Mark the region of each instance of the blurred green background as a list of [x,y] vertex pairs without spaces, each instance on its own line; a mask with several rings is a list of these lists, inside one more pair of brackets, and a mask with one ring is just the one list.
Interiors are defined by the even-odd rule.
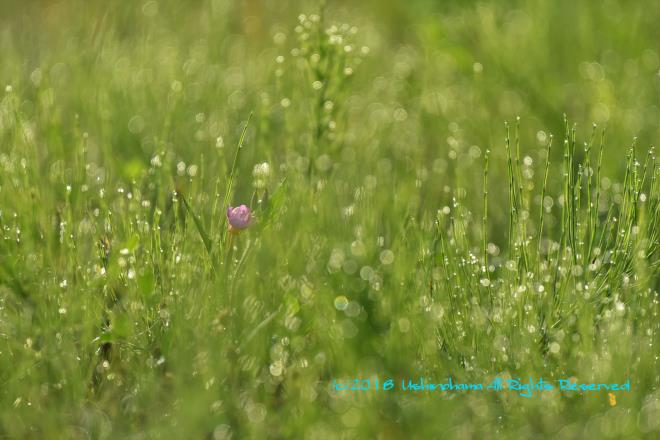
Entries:
[[[501,140],[502,122],[522,115],[527,131],[542,129],[559,134],[563,131],[562,113],[588,130],[592,122],[609,125],[609,145],[625,146],[637,135],[641,144],[648,144],[658,135],[660,63],[657,23],[659,5],[655,2],[502,1],[498,2],[394,0],[353,2],[328,1],[328,14],[334,21],[347,21],[360,28],[360,41],[373,49],[353,93],[363,93],[377,85],[379,76],[396,82],[387,95],[380,95],[383,104],[399,103],[416,116],[416,123],[426,123],[423,138],[415,141],[430,150],[444,144],[450,122],[456,122],[476,144],[495,144]],[[14,78],[25,78],[33,69],[50,67],[43,74],[79,90],[68,99],[84,99],[89,75],[135,75],[138,68],[147,69],[157,83],[193,76],[197,81],[211,74],[207,69],[194,68],[190,61],[202,56],[217,71],[233,70],[243,83],[219,84],[211,92],[219,107],[225,107],[233,85],[246,94],[241,107],[252,109],[261,91],[273,79],[268,69],[276,49],[273,39],[280,32],[290,32],[298,14],[318,11],[318,2],[274,1],[177,1],[114,3],[87,1],[41,1],[23,2],[8,0],[2,3],[3,77],[7,83]],[[133,97],[135,104],[147,105],[148,96]],[[52,65],[67,60],[67,67],[52,71]],[[112,51],[121,51],[119,59],[109,56]],[[75,64],[67,57],[76,53]]]
[[[606,159],[630,146],[636,137],[638,146],[646,150],[660,135],[660,61],[657,25],[660,7],[657,2],[504,1],[500,2],[446,1],[387,1],[327,2],[327,20],[359,27],[356,43],[370,48],[343,97],[348,113],[345,127],[362,147],[394,152],[398,163],[422,161],[427,172],[468,166],[479,153],[491,148],[495,157],[503,158],[504,122],[521,118],[522,152],[530,151],[536,164],[544,155],[535,151],[547,143],[549,135],[564,136],[564,113],[586,141],[594,123],[607,128]],[[53,120],[65,122],[77,117],[86,131],[106,132],[109,145],[99,146],[127,159],[148,160],[156,149],[152,141],[167,126],[169,144],[190,161],[197,146],[209,144],[253,110],[263,116],[277,114],[280,100],[294,95],[301,78],[293,71],[277,77],[275,57],[288,54],[295,42],[297,14],[320,11],[319,2],[273,1],[215,1],[109,2],[84,1],[3,1],[0,79],[18,90],[30,90],[21,104],[27,114],[35,111],[39,92],[30,87],[36,78],[53,103]],[[269,144],[271,153],[283,156],[289,146],[306,142],[271,126]],[[186,85],[182,101],[167,108],[162,98],[176,80]],[[203,112],[214,129],[200,134],[194,117]],[[606,160],[603,167],[616,175],[623,175],[624,161]],[[129,130],[128,121],[136,115],[139,132]],[[447,151],[457,149],[457,160],[447,162]],[[561,148],[554,148],[553,159],[561,160]],[[293,109],[303,107],[301,99],[293,102]],[[366,126],[359,117],[367,115]],[[496,168],[494,182],[501,176]]]

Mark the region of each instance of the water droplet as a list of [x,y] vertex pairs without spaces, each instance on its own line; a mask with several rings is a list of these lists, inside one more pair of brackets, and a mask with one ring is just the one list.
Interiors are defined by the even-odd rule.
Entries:
[[278,377],[282,375],[283,371],[283,366],[281,362],[279,361],[274,361],[269,367],[270,374],[276,377]]
[[347,297],[343,295],[340,295],[335,298],[334,303],[335,308],[340,311],[344,311],[348,307],[349,301]]
[[360,272],[360,276],[363,280],[368,281],[372,278],[374,274],[374,270],[369,266],[365,266],[361,268]]
[[392,264],[394,260],[394,254],[391,250],[387,249],[381,252],[379,257],[382,264],[387,265]]

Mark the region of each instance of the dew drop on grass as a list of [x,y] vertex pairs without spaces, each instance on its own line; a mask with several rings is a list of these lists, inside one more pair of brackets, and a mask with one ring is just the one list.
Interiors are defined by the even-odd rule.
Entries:
[[285,325],[290,331],[295,332],[299,329],[301,323],[301,319],[295,316],[288,316],[285,320]]
[[374,274],[374,270],[369,266],[365,266],[361,268],[360,272],[360,276],[363,280],[368,281],[372,278]]
[[144,130],[145,126],[145,122],[143,117],[139,115],[135,115],[129,120],[128,125],[128,129],[131,133],[135,134],[139,134],[140,133]]
[[311,286],[306,283],[303,283],[300,287],[300,291],[301,299],[306,302],[311,300],[313,296],[313,291]]
[[[213,434],[213,440],[228,440],[232,438],[232,434],[231,427],[228,425],[219,425],[214,429]],[[214,402],[214,406],[215,408],[215,404]],[[215,410],[219,410],[219,408]]]
[[364,245],[360,240],[357,240],[351,243],[351,252],[354,256],[359,257],[361,257],[365,255],[366,251],[366,249]]
[[318,170],[323,172],[327,171],[331,169],[333,165],[330,156],[324,154],[320,156],[315,160],[315,165]]
[[346,316],[351,317],[356,317],[360,314],[361,310],[361,306],[357,302],[353,301],[350,301],[345,311]]
[[340,295],[336,297],[334,301],[334,305],[337,310],[342,311],[346,310],[349,304],[349,301],[347,297],[343,295]]
[[394,259],[394,254],[391,250],[387,249],[383,250],[380,254],[380,260],[383,265],[388,265],[393,263]]
[[269,367],[270,374],[275,377],[278,377],[282,375],[283,369],[282,363],[279,361],[274,361]]
[[253,423],[260,423],[264,421],[266,417],[267,411],[264,405],[259,403],[253,404],[255,403],[249,403],[246,407],[246,412],[249,420]]
[[342,266],[343,269],[346,274],[350,275],[354,274],[357,270],[358,269],[358,265],[356,261],[351,259],[349,259],[344,262]]
[[335,248],[331,253],[328,264],[328,267],[334,271],[340,268],[344,262],[344,254],[342,250],[337,248]]

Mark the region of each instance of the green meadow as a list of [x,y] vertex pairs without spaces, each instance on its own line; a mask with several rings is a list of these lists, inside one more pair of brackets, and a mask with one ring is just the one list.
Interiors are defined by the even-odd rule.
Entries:
[[191,0],[185,1],[1,0],[0,13],[0,439],[317,439],[660,438],[660,273],[660,172],[654,148],[660,139],[660,2],[540,0],[479,1],[383,0]]

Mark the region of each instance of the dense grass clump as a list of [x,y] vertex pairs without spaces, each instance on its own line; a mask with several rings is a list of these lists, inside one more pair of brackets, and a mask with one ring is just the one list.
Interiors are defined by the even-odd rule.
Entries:
[[[654,147],[660,133],[658,99],[660,62],[653,38],[659,11],[657,6],[601,6],[637,27],[634,35],[593,7],[565,1],[453,4],[377,1],[378,9],[341,2],[295,18],[279,2],[167,1],[117,5],[72,1],[31,5],[9,1],[0,34],[0,309],[0,436],[11,438],[655,438],[660,430],[660,396],[658,389],[660,186]],[[399,385],[422,379],[436,383],[489,383],[500,380],[631,384],[630,391],[534,391],[530,398],[517,391],[411,391]],[[335,386],[356,379],[397,384],[393,390],[341,391]],[[579,25],[558,29],[562,9],[569,8]]]

